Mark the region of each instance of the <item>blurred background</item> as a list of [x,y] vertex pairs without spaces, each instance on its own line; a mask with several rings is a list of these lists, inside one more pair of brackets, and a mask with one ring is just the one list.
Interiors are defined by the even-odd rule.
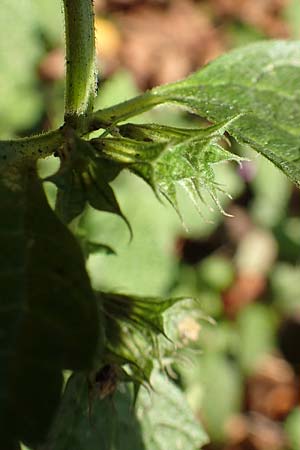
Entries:
[[[117,254],[94,254],[87,260],[94,287],[138,294],[171,296],[182,295],[193,296],[199,300],[196,307],[207,320],[196,321],[192,316],[182,321],[180,331],[183,342],[188,340],[195,354],[189,361],[175,366],[176,380],[181,384],[194,411],[210,434],[211,442],[205,450],[300,450],[300,193],[276,168],[248,148],[230,142],[234,151],[250,160],[241,165],[223,164],[215,168],[218,183],[224,191],[219,197],[224,213],[207,196],[201,217],[183,192],[179,193],[184,226],[169,205],[158,202],[148,186],[132,175],[123,172],[113,184],[122,209],[132,225],[134,237],[130,243],[127,228],[118,217],[87,209],[79,225],[92,241],[108,244]],[[97,50],[100,80],[96,108],[104,107],[129,98],[150,87],[182,78],[229,49],[262,39],[300,39],[300,1],[291,0],[95,0],[96,13]],[[63,21],[60,0],[2,0],[0,19],[0,135],[2,139],[27,135],[57,127],[63,122],[64,75]],[[156,122],[178,126],[196,126],[202,120],[173,106],[159,108],[135,120],[141,122]],[[53,170],[57,162],[50,159],[40,170]],[[50,201],[54,200],[54,187],[49,183],[46,188]]]

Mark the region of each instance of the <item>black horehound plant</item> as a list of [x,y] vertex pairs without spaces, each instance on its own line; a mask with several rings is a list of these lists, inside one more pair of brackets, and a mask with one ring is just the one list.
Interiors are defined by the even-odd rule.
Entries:
[[[65,121],[59,129],[41,135],[15,140],[0,141],[0,240],[1,244],[0,261],[0,450],[17,450],[22,442],[34,449],[65,450],[121,449],[140,450],[173,449],[195,450],[206,442],[206,435],[195,422],[179,390],[156,369],[150,377],[156,355],[163,359],[160,336],[164,336],[163,314],[177,300],[138,297],[112,293],[93,292],[85,267],[86,246],[84,251],[67,226],[80,215],[87,204],[98,210],[117,214],[124,218],[110,184],[124,168],[145,180],[157,196],[164,196],[177,209],[176,184],[186,189],[197,208],[205,190],[217,201],[218,186],[214,179],[213,165],[228,160],[240,161],[238,157],[222,145],[225,133],[252,148],[270,160],[296,184],[300,184],[300,43],[284,41],[261,42],[228,53],[182,81],[155,88],[133,99],[106,109],[93,111],[96,86],[93,4],[91,0],[64,0],[66,54]],[[127,123],[130,118],[164,103],[173,103],[208,120],[213,125],[197,129],[179,128],[153,124],[138,125]],[[43,183],[36,171],[37,160],[54,154],[60,158],[60,169],[50,179],[58,188],[55,210],[50,207],[43,190]],[[149,381],[154,386],[152,394],[138,385]],[[73,373],[64,389],[63,376],[65,369]],[[90,138],[91,132],[102,130],[98,138]],[[116,391],[117,381],[123,382]]]

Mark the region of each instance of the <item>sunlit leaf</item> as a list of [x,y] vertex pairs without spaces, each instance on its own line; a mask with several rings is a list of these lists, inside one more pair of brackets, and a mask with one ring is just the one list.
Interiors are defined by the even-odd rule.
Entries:
[[137,401],[137,417],[141,425],[144,444],[146,450],[168,450],[171,448],[175,450],[195,450],[200,448],[208,442],[208,438],[198,421],[197,422],[188,405],[185,397],[178,387],[174,384],[165,376],[158,372],[154,371],[150,381],[154,391],[149,392],[142,388]]
[[[123,138],[116,138],[96,139],[92,140],[92,145],[98,150],[99,154],[121,164],[141,177],[156,191],[166,197],[178,212],[177,197],[177,186],[183,187],[188,193],[195,206],[199,209],[199,204],[203,199],[203,193],[208,192],[221,210],[217,195],[219,188],[215,180],[213,165],[222,162],[230,160],[241,161],[239,157],[233,154],[220,145],[220,141],[228,124],[227,122],[219,125],[201,129],[185,129],[155,125],[126,125],[120,128],[120,132],[135,139]],[[232,117],[228,122],[234,122],[238,118]]]
[[184,106],[189,110],[216,123],[222,122],[238,116],[237,120],[227,123],[226,131],[241,142],[246,143],[269,159],[296,183],[300,186],[299,144],[300,124],[300,45],[298,41],[273,41],[256,43],[233,51],[219,58],[185,80],[156,88],[139,97],[96,113],[93,119],[92,125],[107,123],[118,123],[162,103],[171,102]]

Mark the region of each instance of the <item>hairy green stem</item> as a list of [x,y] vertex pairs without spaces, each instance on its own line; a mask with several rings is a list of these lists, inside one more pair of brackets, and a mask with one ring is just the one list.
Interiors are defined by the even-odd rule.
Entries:
[[88,114],[92,112],[94,103],[97,77],[96,72],[95,47],[94,17],[93,4],[92,0],[64,0],[65,26],[66,50],[66,82],[65,105],[65,122],[78,130],[83,129]]
[[111,107],[96,111],[96,112],[89,117],[89,131],[96,130],[100,128],[106,128],[110,126],[128,119],[129,118],[140,114],[147,111],[156,106],[166,102],[169,98],[159,95],[154,95],[151,91],[124,102]]
[[19,160],[27,158],[43,158],[52,154],[63,144],[65,138],[63,128],[43,134],[14,140],[0,141],[0,169],[5,165],[16,162]]

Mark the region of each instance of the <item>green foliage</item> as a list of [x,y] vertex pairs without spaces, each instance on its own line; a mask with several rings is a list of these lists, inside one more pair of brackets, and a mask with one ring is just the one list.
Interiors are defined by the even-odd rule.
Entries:
[[[98,296],[100,309],[105,318],[106,326],[106,338],[105,361],[111,364],[126,364],[127,370],[128,378],[135,382],[137,391],[140,384],[149,383],[150,376],[154,365],[154,361],[159,360],[161,365],[167,349],[165,342],[160,343],[159,336],[162,335],[166,341],[169,335],[166,335],[164,323],[164,315],[165,311],[178,302],[184,300],[179,298],[166,299],[129,296],[118,294],[109,294],[99,291]],[[175,346],[175,339],[172,345]]]
[[[98,448],[100,441],[104,449],[133,450],[197,449],[207,442],[207,437],[193,417],[180,391],[157,367],[164,366],[174,347],[182,345],[178,320],[189,311],[174,299],[93,291],[86,271],[84,258],[96,251],[112,252],[110,245],[90,237],[83,225],[92,209],[117,215],[131,228],[120,207],[111,183],[126,169],[144,180],[159,198],[161,193],[180,215],[179,187],[184,189],[201,214],[208,194],[222,211],[217,192],[222,191],[215,176],[215,165],[229,161],[241,162],[242,158],[233,153],[228,136],[247,144],[270,160],[300,186],[299,151],[299,83],[300,45],[296,42],[272,42],[258,43],[229,53],[182,81],[154,89],[132,100],[92,113],[95,90],[95,58],[92,2],[81,0],[65,1],[67,73],[66,80],[65,123],[61,128],[45,135],[13,141],[0,141],[1,169],[0,275],[1,281],[0,321],[2,331],[0,345],[0,447],[17,450],[20,440],[31,446],[52,450]],[[1,50],[3,84],[13,95],[1,112],[3,131],[9,134],[11,127],[28,127],[27,114],[32,102],[39,102],[30,68],[36,63],[39,52],[31,33],[37,27],[29,0],[17,7],[27,18],[16,34],[19,42],[10,41],[7,52]],[[215,430],[240,403],[239,379],[234,366],[218,354],[209,359],[203,359],[199,374],[207,384],[214,382],[209,392],[208,428],[221,441],[223,430]],[[186,128],[154,124],[119,124],[162,103],[174,103],[214,123],[202,128]],[[240,319],[240,336],[248,350],[242,365],[247,370],[261,350],[260,332],[271,347],[273,335],[272,323],[254,308],[247,311]],[[35,168],[37,159],[53,154],[61,158],[58,173],[44,178],[57,186],[55,212],[50,208]],[[220,291],[226,287],[231,273],[221,261],[219,279],[213,280],[208,267],[200,267],[197,275],[207,290],[215,288]],[[20,37],[28,31],[29,58],[22,58],[17,72],[6,62],[12,46],[21,45]],[[25,95],[8,122],[4,119],[21,93]],[[63,391],[62,372],[65,368],[74,372]],[[5,7],[11,20],[19,20],[14,8],[7,1]],[[70,223],[81,241],[81,248],[65,224]],[[221,384],[215,383],[216,374],[221,371],[226,375]],[[136,252],[133,260],[135,267],[140,263]],[[215,403],[223,400],[215,416]],[[5,20],[1,32],[8,33]],[[96,130],[98,137],[90,136]]]
[[127,137],[122,139],[112,138],[96,139],[91,142],[101,154],[112,160],[126,165],[129,170],[140,176],[152,187],[155,192],[159,192],[168,199],[172,206],[179,212],[175,185],[179,185],[187,191],[191,199],[197,208],[203,197],[201,192],[207,190],[216,203],[220,207],[217,196],[218,187],[214,179],[213,164],[230,160],[241,161],[239,157],[231,153],[220,145],[220,140],[226,128],[226,124],[200,129],[186,129],[157,125],[132,125],[128,124],[119,128],[119,133]]
[[[34,445],[44,438],[59,402],[62,385],[61,369],[81,370],[92,366],[97,345],[99,328],[95,298],[84,267],[84,261],[77,242],[71,233],[62,224],[48,205],[41,184],[36,175],[33,164],[10,173],[9,177],[3,178],[0,188],[1,202],[1,226],[0,230],[1,242],[1,320],[4,337],[1,342],[1,447],[10,446],[9,441],[14,437]],[[44,380],[48,381],[45,391]],[[40,402],[42,396],[45,402]]]
[[[166,450],[171,447],[177,449],[184,448],[188,450],[198,448],[207,443],[207,436],[199,427],[192,414],[181,391],[164,376],[154,371],[151,381],[155,392],[149,394],[146,390],[141,391],[138,405],[137,406],[137,414],[141,421],[144,440],[146,450]],[[159,434],[156,433],[159,429]]]
[[[180,223],[176,214],[169,205],[158,202],[152,191],[143,180],[124,171],[113,184],[117,199],[132,228],[133,238],[129,245],[129,235],[128,230],[118,216],[105,213],[101,214],[92,209],[88,208],[82,219],[82,225],[85,229],[89,240],[102,242],[110,246],[116,251],[116,255],[92,254],[88,261],[88,268],[94,285],[98,290],[114,291],[119,290],[126,293],[136,293],[147,296],[163,296],[172,280],[172,274],[175,264],[172,251],[175,239],[180,231]],[[196,212],[197,220],[199,220],[199,216]]]
[[207,437],[195,420],[181,391],[163,375],[154,370],[151,379],[152,391],[141,388],[136,403],[135,409],[132,408],[133,402],[133,390],[122,382],[120,389],[115,392],[112,398],[99,399],[99,394],[91,399],[89,406],[87,395],[87,381],[84,375],[78,374],[71,377],[68,382],[60,410],[47,442],[41,449],[62,450],[69,448],[76,450],[82,450],[88,447],[91,450],[98,449],[100,441],[102,449],[129,450],[135,449],[146,450],[163,450],[171,448],[178,449],[195,450],[207,442]]
[[299,42],[274,41],[256,43],[233,51],[221,57],[201,70],[182,81],[153,89],[145,94],[132,100],[95,113],[92,125],[107,123],[117,123],[162,103],[171,102],[184,106],[189,110],[215,123],[229,121],[225,127],[226,131],[240,142],[248,144],[255,150],[267,157],[297,184],[299,184],[299,129],[298,124],[300,115],[299,98],[299,65],[300,53]]
[[85,141],[79,139],[75,136],[68,148],[69,157],[56,174],[48,178],[48,180],[54,182],[59,189],[56,204],[56,211],[63,222],[68,223],[82,213],[87,202],[96,209],[101,211],[105,211],[117,214],[124,218],[109,182],[113,181],[119,173],[121,168],[112,162],[101,159],[94,153],[92,147]]

